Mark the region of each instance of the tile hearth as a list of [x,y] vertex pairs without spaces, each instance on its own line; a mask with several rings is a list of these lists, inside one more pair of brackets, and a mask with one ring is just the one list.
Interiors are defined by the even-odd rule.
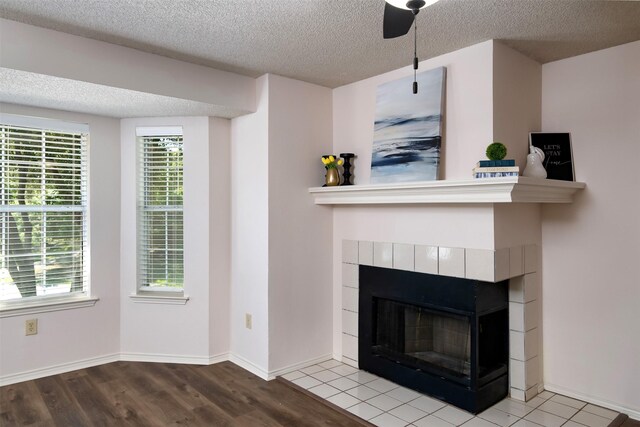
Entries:
[[294,371],[281,377],[325,400],[377,426],[384,427],[449,427],[453,426],[480,427],[510,426],[517,427],[606,427],[618,416],[617,412],[596,406],[574,399],[545,391],[525,403],[507,398],[476,416],[418,392],[405,388],[385,379],[334,360],[330,360],[325,362]]

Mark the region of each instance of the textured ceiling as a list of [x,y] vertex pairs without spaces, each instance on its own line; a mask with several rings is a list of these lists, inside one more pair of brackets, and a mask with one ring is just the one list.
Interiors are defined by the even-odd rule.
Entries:
[[0,89],[0,102],[34,106],[61,110],[74,111],[103,116],[121,118],[130,117],[185,116],[214,116],[226,118],[236,117],[247,112],[200,102],[118,88],[22,71],[0,68],[0,81],[3,85]]
[[[0,17],[100,40],[255,77],[268,72],[330,87],[337,87],[410,64],[412,56],[412,37],[382,40],[382,24],[383,0],[36,0],[0,0]],[[640,1],[554,0],[443,0],[421,12],[418,17],[419,37],[418,55],[422,60],[491,39],[497,39],[542,63],[564,58],[640,39]]]

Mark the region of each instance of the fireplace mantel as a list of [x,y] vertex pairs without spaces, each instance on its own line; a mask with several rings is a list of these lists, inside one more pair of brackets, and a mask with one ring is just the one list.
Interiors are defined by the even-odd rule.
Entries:
[[308,189],[314,198],[315,204],[324,205],[362,205],[385,204],[417,204],[462,203],[470,204],[487,203],[572,203],[574,194],[585,187],[586,183],[521,177],[507,177],[466,180],[447,180],[412,183],[377,185],[359,185],[332,187],[315,187]]

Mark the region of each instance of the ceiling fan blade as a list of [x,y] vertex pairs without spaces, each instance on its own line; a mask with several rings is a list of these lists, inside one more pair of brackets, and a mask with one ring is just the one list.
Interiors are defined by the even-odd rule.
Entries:
[[407,10],[395,7],[386,2],[385,4],[383,27],[383,37],[386,39],[395,38],[407,34],[413,24],[415,16],[411,10]]

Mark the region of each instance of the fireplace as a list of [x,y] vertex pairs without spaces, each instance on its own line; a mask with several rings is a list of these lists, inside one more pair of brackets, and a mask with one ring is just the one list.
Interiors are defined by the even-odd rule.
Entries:
[[341,335],[342,361],[356,368],[362,367],[359,355],[359,336],[361,315],[359,308],[360,266],[371,266],[410,272],[425,273],[442,277],[461,278],[483,282],[496,283],[508,280],[509,354],[509,397],[523,402],[532,399],[540,391],[539,346],[538,342],[539,310],[538,298],[539,292],[539,279],[537,271],[539,264],[539,246],[532,244],[491,249],[484,249],[431,245],[426,242],[414,243],[383,242],[360,240],[343,240],[342,250],[341,303]]
[[379,375],[400,384],[420,391],[474,413],[478,413],[501,400],[508,394],[509,339],[508,293],[508,280],[495,283],[360,265],[359,270],[359,311],[360,315],[358,348],[360,368]]

